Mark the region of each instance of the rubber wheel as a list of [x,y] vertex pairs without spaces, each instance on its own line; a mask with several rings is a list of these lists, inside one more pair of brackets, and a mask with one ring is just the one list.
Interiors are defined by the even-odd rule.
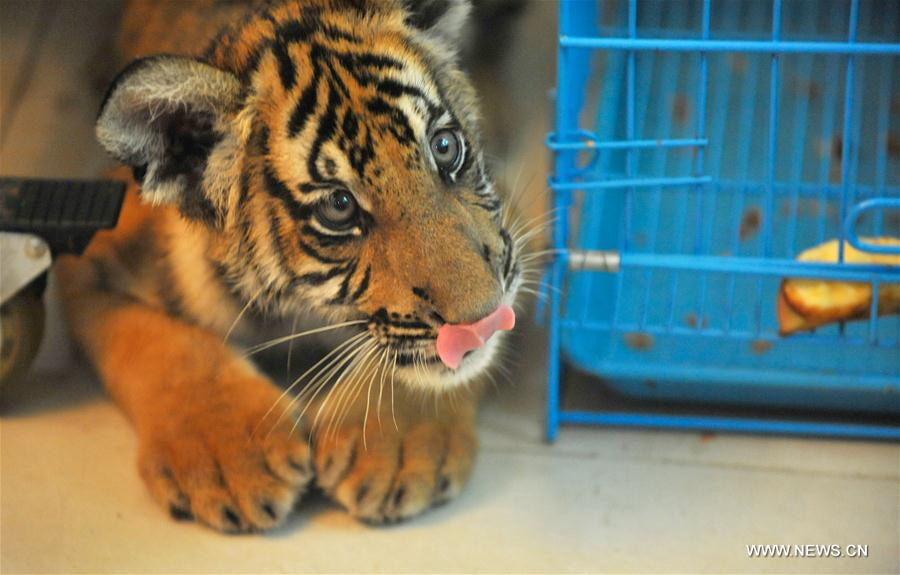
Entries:
[[0,386],[24,374],[37,354],[44,331],[45,310],[42,298],[31,290],[25,289],[0,307]]

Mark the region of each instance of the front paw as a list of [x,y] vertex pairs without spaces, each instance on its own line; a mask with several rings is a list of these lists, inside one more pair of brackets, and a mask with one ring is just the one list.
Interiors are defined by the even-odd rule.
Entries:
[[275,417],[264,418],[267,401],[248,401],[244,398],[218,398],[202,408],[161,416],[159,421],[140,430],[139,470],[152,494],[175,519],[195,519],[224,532],[248,532],[275,527],[284,521],[313,477],[313,472],[308,441],[304,434],[292,429],[294,421],[288,417],[275,424]]
[[418,514],[436,504],[444,502],[458,495],[470,474],[477,449],[477,440],[473,422],[468,418],[446,421],[421,421],[410,424],[398,431],[389,420],[382,426],[369,424],[363,439],[363,424],[344,426],[331,433],[324,429],[315,436],[315,464],[319,486],[345,507],[351,514],[368,522],[379,523],[407,518]]

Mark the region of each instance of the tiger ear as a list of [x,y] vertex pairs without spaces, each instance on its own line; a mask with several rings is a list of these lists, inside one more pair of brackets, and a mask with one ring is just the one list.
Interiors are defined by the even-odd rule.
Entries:
[[459,43],[472,6],[469,0],[407,0],[406,4],[408,12],[407,23],[421,30],[433,39],[455,52]]
[[96,135],[103,147],[118,160],[132,167],[136,176],[142,183],[142,195],[154,203],[175,203],[182,207],[201,205],[208,209],[212,207],[203,187],[204,172],[212,150],[222,138],[225,122],[237,112],[241,84],[234,75],[193,59],[173,56],[155,56],[136,61],[120,73],[109,89],[96,122]]

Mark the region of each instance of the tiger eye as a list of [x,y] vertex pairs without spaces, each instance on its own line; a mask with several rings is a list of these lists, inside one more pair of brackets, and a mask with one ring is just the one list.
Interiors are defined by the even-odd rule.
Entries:
[[434,159],[439,168],[443,170],[452,170],[456,168],[460,162],[462,147],[459,136],[455,131],[448,129],[443,129],[436,132],[432,137],[430,143],[431,152]]
[[335,190],[319,204],[317,211],[318,218],[322,224],[332,229],[338,230],[345,229],[351,226],[355,221],[358,209],[357,202],[351,193],[345,190]]

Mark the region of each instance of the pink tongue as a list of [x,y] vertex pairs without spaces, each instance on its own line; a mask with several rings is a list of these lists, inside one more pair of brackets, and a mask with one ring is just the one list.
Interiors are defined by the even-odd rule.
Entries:
[[471,324],[445,324],[439,329],[436,344],[438,355],[444,364],[453,369],[457,368],[464,355],[468,352],[480,347],[498,330],[511,330],[515,324],[515,314],[512,308],[506,305],[502,305],[493,312],[487,316]]

